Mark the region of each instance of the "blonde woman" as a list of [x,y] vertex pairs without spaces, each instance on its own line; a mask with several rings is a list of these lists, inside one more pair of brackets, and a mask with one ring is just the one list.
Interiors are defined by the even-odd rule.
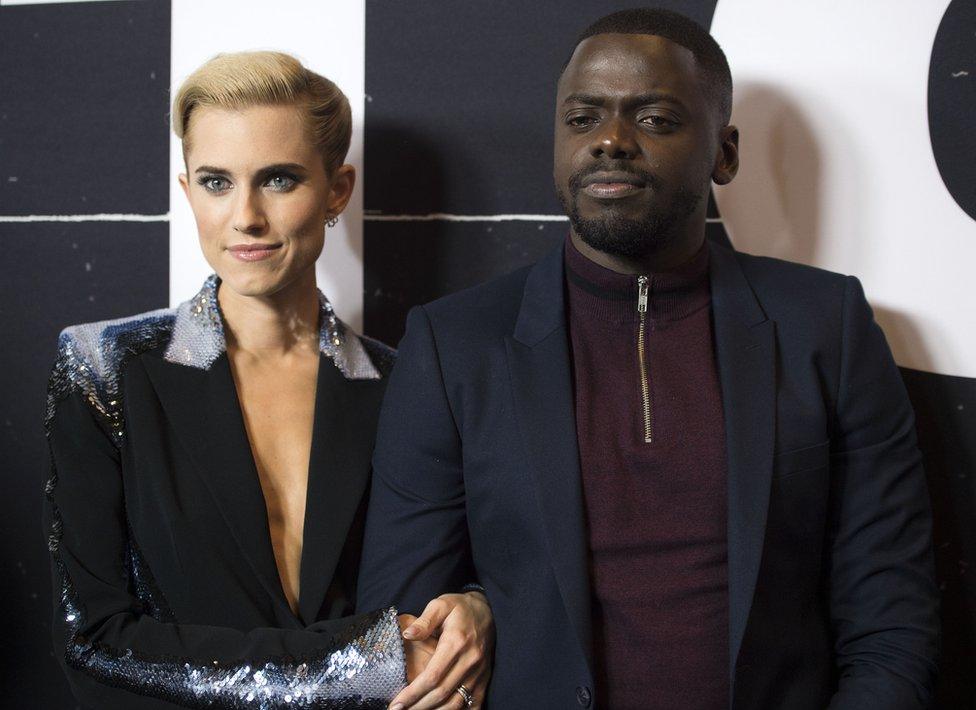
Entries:
[[[49,389],[47,428],[52,467],[45,511],[56,588],[55,645],[78,701],[97,708],[231,708],[324,707],[462,707],[468,698],[452,687],[402,687],[435,655],[437,667],[483,679],[493,631],[487,603],[478,592],[444,595],[404,642],[402,632],[415,621],[389,608],[352,616],[375,425],[394,351],[345,327],[316,286],[315,267],[327,229],[344,209],[355,185],[355,168],[344,163],[352,129],[348,100],[336,86],[283,53],[259,52],[217,56],[188,78],[174,99],[173,127],[183,143],[186,173],[179,177],[196,219],[202,251],[214,272],[196,296],[177,307],[111,321],[74,326],[63,331]],[[441,635],[436,651],[431,630]]]

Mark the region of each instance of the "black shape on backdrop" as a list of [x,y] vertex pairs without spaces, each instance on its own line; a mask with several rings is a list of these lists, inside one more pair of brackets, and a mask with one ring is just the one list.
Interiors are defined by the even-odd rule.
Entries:
[[[169,138],[167,125],[170,76],[170,2],[122,1],[0,6],[0,215],[165,214],[168,210]],[[40,520],[43,483],[50,470],[43,426],[47,378],[56,353],[58,332],[69,324],[118,317],[165,306],[168,300],[169,234],[168,223],[98,222],[0,223],[0,326],[7,337],[0,376],[0,449],[4,467],[0,544],[0,638],[0,707],[60,709],[77,708],[54,654],[49,630],[52,613],[49,557]]]
[[929,70],[928,87],[928,105],[929,125],[933,154],[946,187],[958,205],[976,221],[976,133],[973,129],[973,118],[976,113],[976,4],[970,0],[952,0],[944,14],[934,41]]
[[[365,244],[363,258],[373,266],[365,273],[364,288],[373,308],[370,335],[388,343],[397,343],[403,333],[405,315],[409,307],[485,281],[501,273],[513,271],[540,258],[565,237],[567,223],[559,222],[420,222],[408,223],[410,230],[403,230],[404,223],[374,223],[370,225],[370,237]],[[388,318],[380,318],[377,314],[397,314]]]
[[125,2],[11,6],[0,8],[0,156],[0,215],[129,213],[159,215],[168,212],[169,143],[165,138],[168,128],[170,2]]

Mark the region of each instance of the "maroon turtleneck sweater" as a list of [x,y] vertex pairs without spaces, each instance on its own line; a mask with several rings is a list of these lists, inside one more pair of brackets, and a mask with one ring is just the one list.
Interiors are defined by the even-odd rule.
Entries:
[[[671,272],[647,274],[646,279],[612,272],[583,257],[568,238],[565,250],[568,320],[573,358],[577,431],[590,553],[597,707],[618,710],[697,710],[727,708],[729,695],[727,562],[726,451],[723,413],[712,338],[707,244],[689,261]],[[641,293],[646,291],[646,313],[640,311]]]

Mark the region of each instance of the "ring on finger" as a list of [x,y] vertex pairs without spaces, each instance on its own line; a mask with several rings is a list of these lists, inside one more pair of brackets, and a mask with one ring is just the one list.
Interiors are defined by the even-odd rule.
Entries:
[[456,693],[460,694],[466,706],[470,708],[474,706],[475,699],[473,694],[466,688],[464,684],[460,684],[456,689]]

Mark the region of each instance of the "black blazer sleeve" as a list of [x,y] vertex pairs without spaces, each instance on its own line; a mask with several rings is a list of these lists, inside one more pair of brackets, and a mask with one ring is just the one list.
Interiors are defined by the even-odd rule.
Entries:
[[938,647],[938,612],[931,544],[931,523],[928,494],[915,434],[914,415],[900,375],[857,279],[849,277],[846,284],[841,339],[841,363],[831,455],[832,476],[828,582],[829,601],[840,680],[829,708],[835,710],[874,707],[890,709],[927,707],[932,691]]
[[142,606],[124,562],[128,538],[119,451],[92,409],[98,402],[74,386],[50,399],[47,426],[52,469],[46,488],[45,527],[52,559],[55,594],[54,644],[78,700],[95,708],[155,708],[180,706],[215,708],[274,707],[320,707],[349,698],[364,698],[363,707],[384,707],[403,684],[403,653],[395,610],[389,609],[346,619],[319,622],[300,630],[261,628],[246,630],[166,621]]
[[373,461],[374,468],[358,587],[357,606],[359,610],[396,604],[402,611],[420,614],[429,600],[441,594],[456,591],[475,580],[466,519],[460,434],[446,392],[433,332],[423,306],[411,309],[397,359],[388,384],[380,417]]

